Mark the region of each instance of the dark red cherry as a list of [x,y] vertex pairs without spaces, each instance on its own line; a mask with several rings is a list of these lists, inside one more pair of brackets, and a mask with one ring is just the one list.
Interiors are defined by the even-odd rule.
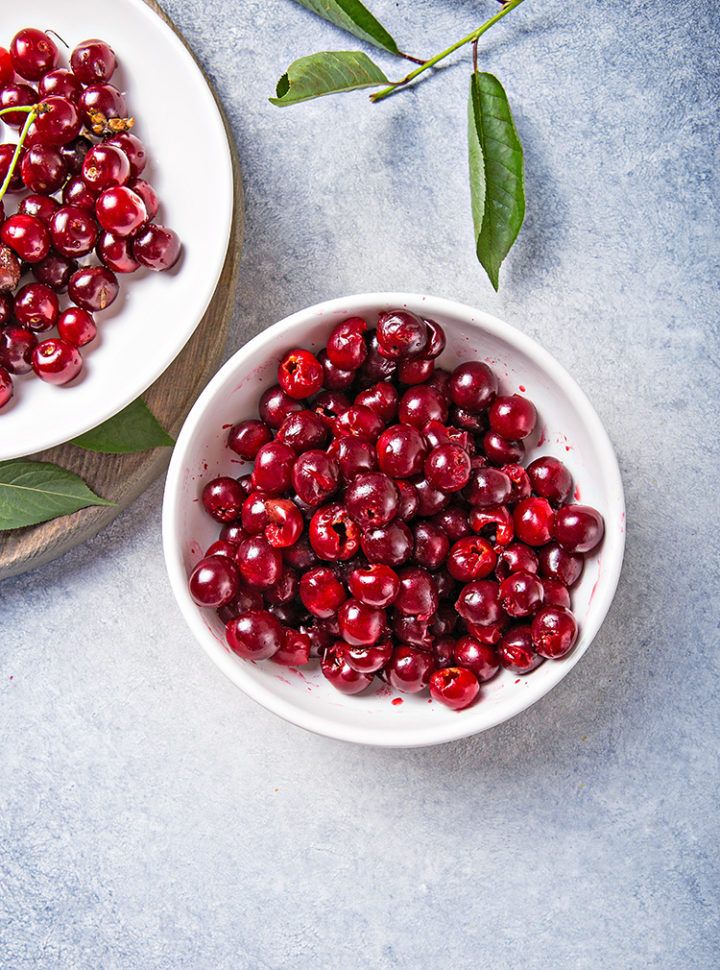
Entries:
[[356,476],[347,487],[345,493],[345,505],[349,514],[363,530],[387,525],[395,516],[398,505],[398,492],[393,480],[381,472],[369,472]]
[[142,266],[157,272],[168,270],[176,264],[180,257],[182,247],[179,238],[171,228],[149,222],[133,239],[132,251],[134,256]]
[[500,662],[496,651],[489,645],[478,640],[471,636],[463,636],[457,641],[454,651],[454,659],[457,666],[470,670],[481,683],[493,678],[498,672],[500,668]]
[[227,444],[229,448],[245,460],[253,461],[261,445],[269,443],[272,439],[272,434],[269,428],[260,420],[244,420],[233,426],[228,434]]
[[255,660],[261,660],[270,658],[283,646],[284,638],[282,625],[271,613],[265,610],[249,610],[226,624],[226,640],[233,651],[243,658]]
[[571,474],[562,462],[551,456],[544,456],[534,460],[526,469],[534,492],[539,496],[545,498],[553,504],[557,506],[565,504],[571,496],[573,487],[573,480]]
[[24,28],[16,33],[11,42],[9,51],[15,71],[22,77],[29,80],[36,81],[55,68],[59,61],[59,51],[54,41],[41,30],[34,28]]
[[330,454],[318,449],[313,449],[305,452],[298,457],[292,468],[292,485],[299,498],[308,505],[312,507],[320,505],[333,495],[338,489],[340,481],[340,468],[338,463]]
[[314,514],[310,522],[309,535],[312,547],[320,558],[331,561],[351,559],[358,550],[360,542],[360,530],[343,505],[332,503],[321,508]]
[[206,511],[217,521],[225,523],[232,522],[239,517],[244,501],[243,492],[236,479],[228,476],[219,476],[214,478],[205,485],[201,493],[201,501]]
[[115,55],[111,47],[102,40],[91,39],[78,44],[71,53],[70,61],[73,72],[84,84],[92,84],[109,80],[117,65]]
[[397,573],[387,565],[379,564],[370,564],[365,568],[354,569],[350,574],[348,584],[351,595],[356,599],[369,606],[381,608],[385,608],[391,605],[397,597],[400,587],[400,582]]
[[386,615],[383,609],[370,606],[358,600],[353,598],[345,600],[340,607],[338,613],[338,619],[341,635],[344,641],[352,646],[371,646],[379,642],[386,626]]
[[533,546],[541,546],[551,541],[555,524],[555,512],[545,498],[530,497],[518,503],[513,512],[514,528],[516,537],[521,541]]
[[555,518],[554,537],[567,552],[574,553],[587,553],[594,549],[602,540],[604,532],[604,520],[598,511],[588,506],[580,505],[568,505],[559,509]]
[[190,576],[189,583],[190,594],[196,604],[201,606],[217,608],[229,603],[236,595],[239,583],[239,571],[235,562],[223,555],[211,555],[201,560],[194,568]]
[[540,665],[544,659],[535,652],[530,626],[517,625],[507,630],[497,645],[497,653],[503,667],[516,673],[524,674],[528,673]]
[[573,647],[577,639],[578,627],[574,615],[568,610],[557,607],[549,606],[540,610],[535,616],[531,624],[532,637],[536,652],[541,656],[550,659],[558,659],[566,655]]
[[315,616],[324,619],[335,615],[348,597],[343,585],[335,576],[332,570],[328,567],[317,567],[305,573],[302,577],[299,584],[299,594],[303,604],[308,611]]
[[380,354],[394,361],[407,358],[422,356],[428,346],[429,340],[428,328],[423,320],[409,311],[403,310],[393,310],[379,314],[377,328],[378,350]]
[[435,668],[435,660],[433,654],[410,646],[401,645],[395,648],[390,659],[385,666],[385,675],[388,683],[397,690],[409,693],[416,693],[427,687]]
[[494,374],[487,365],[479,361],[470,361],[459,365],[452,373],[449,385],[449,389],[451,400],[456,406],[472,413],[484,411],[491,405],[495,397],[497,389],[497,382]]
[[340,642],[333,647],[325,651],[321,663],[321,670],[326,679],[340,692],[352,695],[366,689],[372,682],[374,674],[361,672],[350,666],[344,653],[344,644]]

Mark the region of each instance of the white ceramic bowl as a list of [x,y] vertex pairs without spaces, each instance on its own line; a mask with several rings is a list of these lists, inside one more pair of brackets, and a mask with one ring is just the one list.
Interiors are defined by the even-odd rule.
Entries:
[[[221,670],[253,699],[293,723],[326,736],[366,744],[412,747],[445,742],[483,731],[521,712],[553,688],[583,656],[606,616],[618,582],[623,556],[625,524],[623,489],[615,454],[598,416],[574,380],[540,345],[496,318],[453,301],[402,293],[375,293],[332,300],[295,313],[256,336],[226,363],[197,400],[181,431],[168,471],[163,510],[164,550],[172,588],[191,631]],[[226,645],[223,625],[211,610],[197,608],[188,593],[187,576],[208,545],[218,537],[218,525],[204,512],[199,496],[204,483],[217,476],[245,474],[244,464],[224,446],[228,428],[241,419],[257,416],[257,400],[264,389],[276,382],[277,362],[292,347],[321,348],[334,324],[351,315],[364,316],[372,326],[380,311],[402,306],[441,323],[449,340],[438,365],[451,369],[463,360],[480,359],[492,366],[504,393],[524,392],[538,406],[539,426],[527,443],[530,458],[552,453],[568,465],[577,485],[576,499],[601,510],[607,531],[600,549],[588,556],[582,578],[572,592],[573,608],[580,625],[579,641],[570,655],[559,661],[547,661],[525,677],[505,671],[482,687],[481,699],[471,708],[457,712],[430,700],[426,691],[419,695],[398,694],[376,678],[373,688],[357,696],[342,695],[324,679],[317,663],[296,669],[241,660]]]

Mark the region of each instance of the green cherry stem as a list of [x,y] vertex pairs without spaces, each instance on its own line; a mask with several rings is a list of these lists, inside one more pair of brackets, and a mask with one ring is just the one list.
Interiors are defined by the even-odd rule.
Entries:
[[446,49],[428,60],[422,65],[399,81],[370,96],[370,100],[374,103],[384,99],[395,93],[398,89],[407,85],[422,73],[436,64],[467,43],[474,43],[488,30],[516,7],[525,0],[509,0],[495,15],[470,34],[464,37]]
[[[7,190],[15,170],[22,148],[24,142],[31,125],[39,113],[40,105],[36,104],[29,109],[19,140],[9,166],[4,180],[0,189],[0,202],[1,202]],[[23,110],[19,108],[17,110]]]

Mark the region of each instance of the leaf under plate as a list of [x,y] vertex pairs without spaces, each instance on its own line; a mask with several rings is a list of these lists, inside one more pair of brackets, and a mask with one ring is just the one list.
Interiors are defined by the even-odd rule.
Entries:
[[477,257],[487,272],[494,288],[498,289],[500,267],[513,244],[523,223],[525,206],[522,146],[514,124],[506,93],[497,78],[486,72],[474,72],[471,78],[468,118],[469,162],[472,211],[475,230]]
[[366,54],[356,51],[341,51],[337,52],[320,52],[303,57],[293,62],[278,82],[276,91],[277,97],[268,99],[277,106],[291,105],[326,95],[376,86],[381,86],[389,83],[384,73]]
[[296,0],[296,2],[330,22],[359,38],[396,55],[401,55],[394,39],[359,0]]
[[71,443],[90,451],[113,454],[128,454],[152,449],[158,447],[168,447],[174,445],[174,440],[163,428],[141,398],[137,399],[113,417],[87,432],[73,439]]
[[91,506],[111,506],[115,504],[99,497],[75,474],[52,463],[17,459],[0,463],[0,531],[34,525]]

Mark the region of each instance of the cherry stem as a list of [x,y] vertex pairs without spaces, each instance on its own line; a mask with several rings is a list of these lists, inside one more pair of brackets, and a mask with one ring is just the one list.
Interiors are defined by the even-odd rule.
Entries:
[[426,64],[426,60],[419,58],[413,56],[403,52],[400,52],[400,56],[401,56],[405,59],[417,64],[422,65]]
[[436,64],[467,43],[476,43],[479,38],[496,23],[522,3],[525,0],[508,0],[495,15],[470,34],[464,37],[446,49],[426,61],[419,67],[400,80],[370,96],[370,100],[374,103],[384,99],[395,93],[398,89],[407,85],[422,73]]
[[33,105],[29,106],[11,106],[0,110],[0,117],[6,114],[13,112],[19,112],[28,113],[36,109],[38,105]]
[[[1,202],[7,190],[16,168],[21,152],[24,141],[31,126],[40,111],[40,103],[30,107],[25,122],[3,183],[0,187],[0,202]],[[18,108],[14,110],[24,110],[24,108]]]

